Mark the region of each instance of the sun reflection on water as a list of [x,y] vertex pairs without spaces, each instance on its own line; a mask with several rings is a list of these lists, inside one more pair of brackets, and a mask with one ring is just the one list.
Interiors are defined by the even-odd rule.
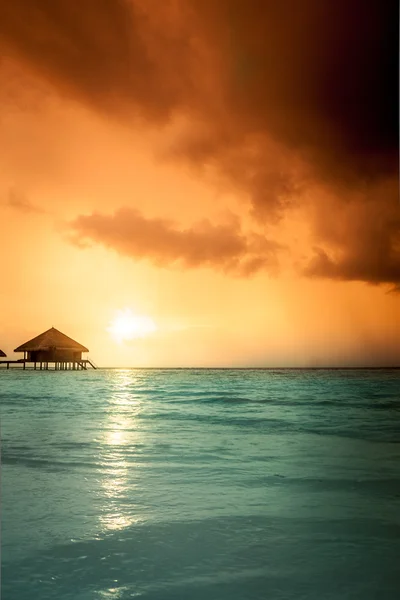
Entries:
[[[136,429],[135,422],[137,416],[141,409],[141,401],[135,389],[136,377],[129,371],[119,371],[115,376],[114,388],[110,401],[104,437],[104,452],[102,458],[102,467],[103,473],[101,485],[103,490],[104,504],[103,509],[99,518],[103,529],[110,531],[121,530],[140,520],[132,512],[132,499],[130,495],[137,486],[132,481],[132,472],[136,469],[132,458],[128,461],[127,456],[138,441],[140,434]],[[139,473],[137,469],[134,475],[136,480]]]
[[117,429],[115,430],[107,433],[107,444],[110,445],[122,445],[126,440],[126,435],[123,429],[119,430]]

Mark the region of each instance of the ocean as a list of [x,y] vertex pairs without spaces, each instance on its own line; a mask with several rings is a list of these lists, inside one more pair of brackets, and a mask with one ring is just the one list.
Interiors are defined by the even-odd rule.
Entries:
[[143,370],[115,369],[91,371],[35,372],[14,370],[0,371],[1,471],[2,600],[123,600],[133,598],[148,600],[398,600],[400,592],[400,370]]

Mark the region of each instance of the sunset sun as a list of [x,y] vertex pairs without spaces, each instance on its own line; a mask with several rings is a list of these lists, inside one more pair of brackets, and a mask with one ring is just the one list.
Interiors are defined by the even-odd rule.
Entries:
[[121,311],[120,310],[107,329],[114,339],[120,343],[124,341],[127,341],[138,338],[143,338],[155,332],[157,328],[153,320],[147,316],[134,314],[129,308]]

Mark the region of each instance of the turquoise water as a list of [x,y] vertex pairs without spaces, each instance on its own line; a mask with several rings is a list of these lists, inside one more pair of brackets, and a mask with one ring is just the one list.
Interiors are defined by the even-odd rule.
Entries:
[[400,551],[400,371],[370,370],[341,371],[275,370],[104,370],[81,372],[30,372],[0,371],[2,523],[2,598],[6,600],[45,599],[75,600],[143,598],[147,600],[346,599],[396,599],[400,597],[398,570]]

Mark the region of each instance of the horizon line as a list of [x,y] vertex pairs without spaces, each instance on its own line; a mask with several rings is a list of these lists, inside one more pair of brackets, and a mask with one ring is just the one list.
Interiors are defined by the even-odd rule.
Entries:
[[393,370],[400,369],[400,365],[380,365],[382,366],[376,365],[372,366],[291,366],[278,366],[272,367],[266,366],[262,367],[252,366],[243,367],[229,366],[224,367],[218,366],[197,366],[183,367],[175,366],[171,367],[161,366],[111,366],[97,367],[98,370],[105,369],[124,369],[147,370],[359,370],[386,369]]

